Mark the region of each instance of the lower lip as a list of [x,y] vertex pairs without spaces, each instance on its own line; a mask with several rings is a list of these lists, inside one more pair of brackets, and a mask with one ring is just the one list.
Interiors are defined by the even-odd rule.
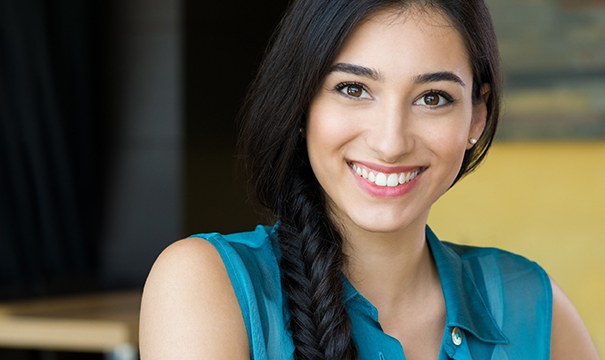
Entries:
[[418,180],[422,175],[423,172],[419,173],[414,179],[403,184],[398,185],[393,187],[385,186],[379,186],[375,184],[368,181],[362,177],[358,175],[354,170],[349,167],[353,176],[354,176],[355,180],[359,186],[371,195],[377,197],[388,198],[399,197],[404,195],[411,191],[416,185]]

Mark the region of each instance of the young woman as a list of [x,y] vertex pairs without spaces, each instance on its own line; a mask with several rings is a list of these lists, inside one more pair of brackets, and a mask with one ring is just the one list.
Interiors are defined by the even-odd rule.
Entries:
[[240,140],[255,196],[273,214],[276,224],[237,234],[202,234],[174,243],[160,255],[148,278],[142,303],[140,340],[142,359],[549,359],[597,359],[598,355],[580,318],[566,297],[537,264],[504,251],[460,246],[439,241],[426,224],[431,205],[483,159],[492,141],[499,113],[500,78],[496,41],[488,11],[481,0],[422,1],[368,0],[296,0],[284,18],[249,95]]

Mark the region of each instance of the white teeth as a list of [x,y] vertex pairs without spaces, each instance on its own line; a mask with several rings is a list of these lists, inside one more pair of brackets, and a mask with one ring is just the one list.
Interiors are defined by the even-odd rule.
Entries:
[[405,173],[400,173],[398,177],[398,183],[401,184],[405,183],[406,181],[406,177]]
[[350,164],[351,167],[355,172],[358,176],[362,177],[372,183],[379,186],[386,187],[394,187],[408,182],[414,179],[421,171],[418,169],[412,172],[406,173],[393,173],[387,174],[380,172],[374,172],[358,166],[354,164]]
[[368,179],[369,181],[374,183],[375,181],[375,174],[373,172],[369,172],[368,177]]
[[390,174],[388,177],[386,186],[392,187],[396,186],[399,184],[398,179],[398,175],[396,174]]
[[376,176],[375,181],[374,181],[376,185],[381,186],[386,186],[387,184],[387,178],[385,174],[379,172]]

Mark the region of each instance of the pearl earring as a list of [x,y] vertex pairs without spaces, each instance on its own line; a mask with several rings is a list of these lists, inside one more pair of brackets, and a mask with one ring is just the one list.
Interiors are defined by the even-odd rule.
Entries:
[[470,144],[474,145],[479,141],[475,138],[470,138],[469,141]]

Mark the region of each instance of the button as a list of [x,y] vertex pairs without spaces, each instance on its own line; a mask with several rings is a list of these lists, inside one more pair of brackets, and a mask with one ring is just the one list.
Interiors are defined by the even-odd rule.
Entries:
[[452,331],[452,340],[455,345],[458,346],[462,344],[462,334],[461,330],[457,327],[454,327]]

